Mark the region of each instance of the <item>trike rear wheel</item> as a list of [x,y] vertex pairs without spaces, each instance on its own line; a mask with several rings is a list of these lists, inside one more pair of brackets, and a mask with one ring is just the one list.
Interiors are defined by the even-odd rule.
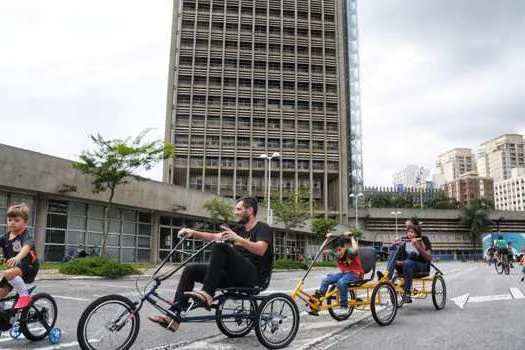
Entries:
[[374,319],[379,325],[384,326],[391,324],[395,317],[397,312],[396,292],[390,283],[380,283],[372,290],[371,301],[371,312]]
[[446,286],[445,281],[442,275],[436,274],[433,279],[432,284],[432,301],[434,306],[438,311],[444,308],[446,304]]
[[270,349],[278,349],[286,347],[294,340],[298,330],[300,320],[299,311],[295,302],[289,295],[282,293],[276,293],[268,296],[262,301],[257,310],[255,325],[255,331],[258,339],[262,345]]
[[109,295],[100,298],[91,303],[84,311],[81,316],[77,328],[77,338],[80,347],[84,350],[125,350],[131,347],[139,333],[140,322],[139,313],[135,312],[135,304],[127,298],[120,295]]
[[20,330],[27,339],[33,341],[38,341],[43,339],[47,336],[54,326],[57,319],[57,306],[55,301],[52,296],[46,293],[40,293],[33,296],[29,305],[23,309],[20,324]]
[[221,297],[216,310],[216,323],[220,331],[225,335],[231,338],[239,338],[248,334],[254,326],[254,320],[257,308],[257,304],[255,300],[250,298],[242,298],[226,295]]

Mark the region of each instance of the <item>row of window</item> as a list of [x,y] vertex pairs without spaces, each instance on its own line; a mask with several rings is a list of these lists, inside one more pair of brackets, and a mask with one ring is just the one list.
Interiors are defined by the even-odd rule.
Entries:
[[240,98],[221,96],[212,96],[194,95],[191,97],[186,94],[179,93],[181,94],[177,94],[177,104],[184,105],[189,104],[205,106],[207,104],[220,106],[220,105],[243,108],[248,109],[252,108],[256,109],[281,110],[300,110],[307,111],[311,110],[317,112],[324,112],[324,108],[326,105],[326,112],[337,112],[337,103],[309,101],[301,100],[285,100],[253,98],[254,99],[239,97]]
[[[323,51],[323,47],[314,46],[316,42],[312,42],[312,46],[296,45],[280,45],[280,43],[273,42],[268,44],[259,42],[242,42],[227,40],[211,40],[211,45],[208,44],[208,40],[202,39],[197,39],[195,43],[195,48],[198,50],[207,50],[209,45],[212,50],[238,50],[248,52],[254,51],[255,52],[280,54],[282,49],[283,55],[300,55],[307,56],[309,55],[321,57],[326,56],[336,58],[336,49],[325,47]],[[182,48],[192,48],[194,43],[192,38],[182,38],[180,44]],[[318,45],[322,45],[320,42]]]
[[[211,167],[217,167],[219,166],[229,168],[249,168],[250,164],[249,159],[241,158],[221,157],[221,159],[214,157],[205,157],[207,158],[191,156],[188,163],[187,156],[180,156],[176,158],[175,164],[178,166],[182,166],[201,167],[205,165]],[[312,170],[323,170],[327,169],[331,171],[335,171],[339,169],[339,162],[328,161],[326,165],[324,161],[312,161]],[[295,160],[282,160],[279,162],[276,161],[275,170],[278,171],[281,167],[284,169],[295,169]],[[297,160],[297,168],[301,170],[306,170],[310,169],[308,160]],[[264,168],[260,162],[252,163],[252,168]]]
[[[261,128],[278,129],[282,126],[284,130],[293,131],[296,125],[296,121],[292,120],[271,118],[266,119],[253,117],[253,121],[248,117],[236,117],[225,116],[221,117],[216,115],[211,115],[207,116],[207,119],[201,115],[194,114],[191,118],[191,126],[198,127],[204,127],[206,121],[206,125],[210,127],[236,128]],[[300,130],[310,130],[310,128],[318,132],[325,130],[325,122],[321,121],[297,120],[297,128]],[[183,114],[178,114],[176,117],[176,127],[186,127],[190,126],[189,115]],[[338,130],[338,122],[326,121],[326,131],[337,132]]]
[[[204,146],[202,145],[217,147],[231,146],[234,147],[243,147],[264,148],[266,144],[266,140],[263,138],[259,138],[237,137],[237,138],[226,136],[221,137],[217,136],[208,136],[206,137],[198,135],[191,137],[191,143],[188,135],[179,135],[181,134],[175,136],[175,145],[180,146],[186,146],[190,145],[195,146]],[[268,139],[267,142],[268,147],[280,149],[310,149],[310,145],[314,150],[324,150],[325,145],[325,141],[296,140],[286,139]],[[326,146],[328,150],[339,150],[339,143],[336,141],[326,141]]]
[[215,67],[223,69],[227,67],[233,69],[239,68],[248,70],[255,69],[265,70],[268,66],[268,70],[278,72],[295,72],[296,68],[299,73],[310,73],[310,71],[314,73],[323,74],[323,68],[327,75],[336,75],[336,67],[333,65],[328,65],[310,64],[307,62],[297,62],[297,64],[293,62],[268,61],[262,60],[235,59],[218,57],[202,57],[180,56],[179,63],[182,66],[192,66],[194,63],[196,67]]
[[[335,18],[334,13],[333,0],[332,2],[332,6],[324,5],[326,9],[324,15],[316,11],[296,11],[287,7],[283,8],[282,10],[276,6],[271,6],[268,8],[265,6],[256,6],[254,10],[253,6],[244,5],[239,7],[238,4],[228,4],[226,7],[221,4],[214,4],[199,2],[197,7],[195,2],[184,1],[183,8],[183,14],[189,12],[197,11],[197,13],[208,12],[222,14],[238,15],[240,11],[242,17],[253,15],[260,16],[281,17],[291,19],[308,20],[320,22],[322,21],[334,23]],[[322,7],[320,3],[318,8]],[[331,11],[327,11],[330,7]]]
[[[231,32],[236,33],[240,31],[242,33],[254,33],[263,35],[268,33],[271,35],[282,36],[280,35],[289,36],[291,40],[296,37],[303,37],[307,38],[310,37],[322,39],[324,34],[325,39],[331,40],[335,40],[335,32],[332,30],[325,30],[324,32],[321,30],[309,28],[299,28],[284,26],[281,31],[281,26],[268,26],[259,24],[253,25],[244,23],[240,25],[237,23],[226,23],[222,22],[211,22],[211,31],[222,32],[226,29],[226,32]],[[193,30],[195,27],[195,21],[191,19],[185,19],[182,23],[182,28],[188,30]],[[210,23],[207,21],[197,21],[197,30],[203,30],[208,31],[210,28]]]

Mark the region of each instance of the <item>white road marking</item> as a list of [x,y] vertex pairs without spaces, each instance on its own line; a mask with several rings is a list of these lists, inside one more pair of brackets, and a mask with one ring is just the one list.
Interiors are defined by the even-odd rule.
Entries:
[[509,294],[503,294],[501,295],[492,295],[484,296],[470,297],[468,300],[469,303],[487,302],[503,300],[512,300],[512,296]]
[[[61,344],[60,343],[58,344],[46,347],[38,348],[40,350],[51,350],[67,348],[75,346],[78,346],[78,342],[74,341],[74,342],[65,343]],[[90,340],[90,343],[96,342],[99,340]]]
[[462,309],[463,309],[469,298],[470,293],[467,293],[460,296],[453,298],[451,298],[451,302],[452,300],[456,305]]
[[525,298],[525,296],[519,288],[510,288],[510,292],[513,298],[516,299],[521,299]]

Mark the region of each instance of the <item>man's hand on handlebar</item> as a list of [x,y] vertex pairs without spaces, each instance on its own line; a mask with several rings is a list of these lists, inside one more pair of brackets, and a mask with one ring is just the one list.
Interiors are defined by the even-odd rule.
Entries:
[[179,238],[186,237],[191,238],[193,235],[194,231],[188,228],[183,228],[179,230],[177,236]]

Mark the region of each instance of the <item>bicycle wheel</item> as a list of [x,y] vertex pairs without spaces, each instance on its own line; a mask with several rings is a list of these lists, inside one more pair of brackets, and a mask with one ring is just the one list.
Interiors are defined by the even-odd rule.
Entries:
[[438,311],[444,308],[446,304],[446,286],[445,281],[442,275],[436,274],[433,279],[432,284],[432,301],[434,306]]
[[404,279],[398,275],[395,275],[393,279],[392,278],[392,283],[396,292],[397,306],[398,308],[402,308],[404,305],[405,300],[403,297],[403,293]]
[[499,260],[496,260],[495,265],[495,269],[498,274],[502,274],[503,272],[503,262]]
[[374,319],[379,325],[384,326],[391,324],[395,317],[397,313],[397,309],[396,292],[390,283],[380,283],[372,290],[371,301],[371,312]]
[[268,296],[262,301],[257,310],[255,325],[255,332],[260,343],[264,346],[270,349],[278,349],[283,348],[290,344],[294,339],[298,330],[300,320],[299,311],[296,304],[289,295],[282,293],[276,293]]
[[[332,318],[338,321],[343,321],[349,318],[354,310],[354,305],[348,305],[348,309],[342,309],[335,307],[331,307],[327,310]],[[355,294],[354,290],[350,289],[348,291],[349,296],[348,297],[349,302],[352,300],[356,300]],[[327,299],[327,304],[330,305],[338,299],[339,294],[335,295]],[[328,294],[332,288],[337,288],[334,286],[328,290]]]
[[220,331],[225,335],[231,338],[237,338],[245,336],[250,332],[254,325],[254,320],[257,307],[257,304],[255,300],[250,298],[238,298],[234,296],[222,296],[216,310],[216,323]]
[[98,299],[93,302],[85,309],[80,318],[77,328],[77,338],[80,347],[84,350],[125,350],[131,347],[139,333],[140,321],[138,312],[133,312],[135,309],[135,304],[127,298],[120,295],[108,295]]
[[40,293],[33,296],[29,305],[23,309],[20,324],[21,331],[28,340],[35,341],[44,339],[49,333],[54,326],[57,318],[57,306],[55,301],[52,296],[46,293]]
[[507,263],[506,261],[503,267],[503,269],[506,275],[509,275],[510,273],[510,264],[507,260]]

